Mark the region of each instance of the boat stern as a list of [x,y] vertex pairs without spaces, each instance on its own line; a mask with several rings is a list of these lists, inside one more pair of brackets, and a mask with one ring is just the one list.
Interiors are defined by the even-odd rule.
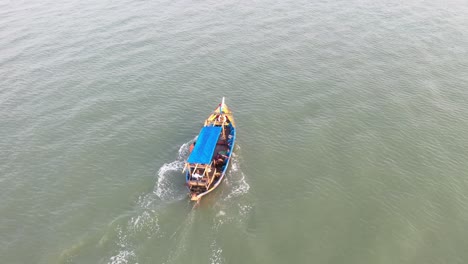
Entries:
[[197,195],[199,194],[193,193],[189,194],[191,195],[191,201],[195,201],[197,202],[202,198]]

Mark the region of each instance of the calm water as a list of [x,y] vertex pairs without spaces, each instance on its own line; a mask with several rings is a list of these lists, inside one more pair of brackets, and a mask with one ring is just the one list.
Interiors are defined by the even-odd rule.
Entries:
[[[4,1],[0,3],[0,260],[7,264],[92,263],[128,264],[133,263],[262,263],[451,264],[468,262],[468,1],[281,0],[259,1],[80,0]],[[227,180],[196,208],[188,201],[181,170],[188,146],[223,95],[235,114],[238,127],[238,144]]]

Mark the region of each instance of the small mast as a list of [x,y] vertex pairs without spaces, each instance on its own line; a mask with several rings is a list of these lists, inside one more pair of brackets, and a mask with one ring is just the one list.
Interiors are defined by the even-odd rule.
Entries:
[[223,111],[222,110],[222,109],[225,103],[225,97],[222,97],[222,103],[221,103],[219,111],[220,111],[220,113],[221,115]]

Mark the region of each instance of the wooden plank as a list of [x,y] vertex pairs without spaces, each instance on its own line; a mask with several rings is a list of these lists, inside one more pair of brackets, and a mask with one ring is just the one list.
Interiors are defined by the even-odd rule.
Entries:
[[208,190],[209,188],[213,182],[216,177],[216,174],[217,170],[218,169],[214,168],[213,176],[210,180],[209,184],[208,185]]

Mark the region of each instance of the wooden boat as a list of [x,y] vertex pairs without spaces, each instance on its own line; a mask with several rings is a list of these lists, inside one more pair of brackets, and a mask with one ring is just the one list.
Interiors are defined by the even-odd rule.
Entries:
[[211,192],[218,187],[224,178],[231,158],[234,147],[236,136],[236,129],[234,119],[232,113],[228,107],[224,102],[224,96],[222,101],[209,117],[205,121],[203,126],[195,142],[190,147],[191,152],[185,164],[184,169],[186,180],[186,184],[189,191],[189,196],[192,201],[198,201],[204,196]]

